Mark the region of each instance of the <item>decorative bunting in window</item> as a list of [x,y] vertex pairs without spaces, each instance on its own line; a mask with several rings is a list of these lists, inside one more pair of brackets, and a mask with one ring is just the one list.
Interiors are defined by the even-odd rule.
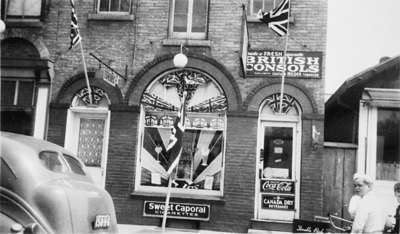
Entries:
[[[226,97],[223,94],[216,86],[212,87],[211,79],[202,74],[201,73],[189,70],[185,70],[181,71],[176,71],[166,74],[157,81],[163,86],[160,88],[165,90],[163,91],[158,90],[156,91],[145,90],[140,103],[144,104],[145,110],[154,111],[175,111],[179,109],[178,104],[174,104],[170,103],[175,97],[169,99],[166,95],[171,93],[171,87],[175,87],[178,95],[181,99],[184,91],[187,91],[187,111],[196,112],[219,112],[227,110],[228,105]],[[215,91],[218,96],[211,97],[203,94],[209,90],[214,93]],[[164,98],[160,97],[164,95]],[[193,99],[196,94],[197,96]]]
[[204,101],[200,103],[190,107],[189,110],[193,112],[216,112],[225,111],[227,108],[227,101],[225,97],[223,96],[217,96],[219,97],[214,97]]
[[166,110],[173,111],[178,110],[178,107],[175,106],[171,104],[159,97],[154,94],[149,93],[145,91],[142,98],[141,103],[145,105],[145,109],[152,110]]
[[[220,130],[211,131],[191,130],[186,130],[182,142],[182,149],[181,160],[177,167],[178,172],[178,176],[173,184],[174,187],[187,188],[205,188],[206,181],[210,181],[212,177],[213,182],[208,189],[218,190],[219,183],[217,182],[220,178],[221,174],[223,143],[223,132]],[[170,134],[166,134],[169,130],[162,128],[145,128],[142,157],[142,165],[144,172],[149,174],[156,173],[160,175],[164,184],[167,184],[167,170],[168,166],[167,147]],[[147,182],[149,186],[151,182],[149,178]],[[162,150],[158,153],[157,148]]]

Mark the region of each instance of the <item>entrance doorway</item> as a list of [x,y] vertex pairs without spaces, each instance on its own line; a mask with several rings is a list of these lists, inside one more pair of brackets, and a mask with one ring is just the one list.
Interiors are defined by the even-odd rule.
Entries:
[[273,220],[286,221],[290,222],[294,219],[299,217],[300,173],[301,143],[301,124],[298,104],[293,97],[285,95],[283,100],[291,102],[286,102],[282,112],[279,108],[279,96],[275,94],[266,99],[266,103],[261,109],[258,131],[257,154],[257,163],[255,205],[255,218],[259,220]]
[[78,95],[75,97],[72,105],[68,112],[66,128],[65,147],[80,158],[86,166],[86,170],[91,176],[93,180],[98,186],[103,187],[105,186],[106,169],[108,146],[109,132],[110,112],[108,109],[108,99],[106,97],[104,92],[100,92],[96,89],[93,89],[95,93],[103,94],[101,99],[97,98],[98,102],[94,105],[87,105],[84,100]]

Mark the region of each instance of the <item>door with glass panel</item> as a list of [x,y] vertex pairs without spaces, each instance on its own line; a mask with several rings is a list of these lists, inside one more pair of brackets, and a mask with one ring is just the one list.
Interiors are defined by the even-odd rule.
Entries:
[[297,164],[298,164],[296,155],[299,154],[297,144],[298,144],[297,123],[287,122],[261,122],[259,130],[258,150],[257,186],[256,191],[257,206],[256,215],[258,219],[292,220],[296,217],[299,205],[299,197],[296,179],[298,176]]
[[86,113],[78,111],[70,110],[68,120],[66,134],[66,148],[75,153],[84,163],[88,172],[91,176],[95,183],[101,187],[104,187],[105,183],[106,166],[108,146],[108,135],[109,117],[108,111],[103,113]]

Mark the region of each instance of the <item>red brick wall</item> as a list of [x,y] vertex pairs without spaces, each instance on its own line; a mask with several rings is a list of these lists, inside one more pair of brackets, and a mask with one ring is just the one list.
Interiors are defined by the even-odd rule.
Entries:
[[65,104],[52,104],[54,105],[50,105],[49,118],[49,127],[47,133],[47,140],[59,145],[64,146],[65,136],[66,121],[67,117],[67,113],[69,106]]
[[[262,94],[252,93],[260,86],[264,85],[266,78],[243,79],[240,75],[239,55],[241,36],[242,3],[246,0],[210,0],[208,39],[212,42],[210,47],[189,47],[189,53],[197,53],[211,58],[220,64],[232,77],[233,87],[238,87],[238,105],[229,110],[225,160],[224,203],[212,203],[212,213],[210,222],[200,222],[200,229],[228,230],[238,232],[245,232],[254,211],[254,195],[257,124],[257,114],[249,112],[248,106],[241,106],[240,100],[247,100]],[[179,50],[178,46],[163,46],[163,40],[168,38],[169,0],[133,0],[134,20],[126,21],[88,19],[89,14],[94,13],[94,0],[75,0],[75,4],[87,63],[89,69],[96,69],[99,65],[88,53],[93,53],[123,75],[127,66],[127,80],[121,87],[123,93],[127,95],[130,85],[139,82],[141,69],[156,58],[165,54],[174,54]],[[137,152],[138,107],[125,105],[111,106],[111,119],[106,186],[114,199],[119,222],[158,225],[159,219],[143,217],[143,198],[130,195],[133,190]],[[79,46],[69,51],[70,9],[69,2],[64,0],[48,0],[48,9],[43,28],[32,29],[16,28],[7,29],[5,36],[14,36],[25,37],[37,44],[45,45],[54,63],[54,76],[52,80],[52,102],[57,102],[56,98],[61,88],[67,80],[83,72]],[[301,196],[300,200],[301,218],[311,219],[315,215],[320,215],[322,211],[321,169],[322,165],[321,148],[312,148],[311,135],[312,124],[316,124],[323,140],[323,127],[324,91],[325,61],[322,70],[322,79],[305,79],[293,80],[292,83],[299,83],[311,97],[314,109],[303,119],[302,147]],[[309,51],[322,51],[325,60],[327,5],[327,0],[292,0],[292,14],[295,24],[291,24],[288,50]],[[280,38],[263,24],[248,22],[251,49],[267,49],[283,50],[285,38]],[[64,140],[67,109],[50,108],[48,138],[63,146]],[[134,89],[128,94],[139,96],[142,94]],[[280,78],[270,78],[274,83],[279,82]],[[124,97],[127,104],[130,97]]]

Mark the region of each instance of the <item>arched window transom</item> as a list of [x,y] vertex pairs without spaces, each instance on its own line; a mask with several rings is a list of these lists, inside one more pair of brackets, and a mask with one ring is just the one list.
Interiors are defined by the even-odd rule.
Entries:
[[291,116],[298,116],[300,112],[300,106],[296,99],[293,97],[287,94],[283,94],[282,105],[282,113],[280,113],[280,93],[276,93],[267,97],[264,101],[264,105],[261,111],[261,115],[270,115],[283,114]]
[[91,87],[92,97],[92,103],[90,103],[89,93],[87,87],[80,89],[75,95],[72,104],[72,106],[76,107],[77,106],[82,106],[93,105],[107,107],[110,103],[109,99],[106,92],[102,89],[97,87]]

